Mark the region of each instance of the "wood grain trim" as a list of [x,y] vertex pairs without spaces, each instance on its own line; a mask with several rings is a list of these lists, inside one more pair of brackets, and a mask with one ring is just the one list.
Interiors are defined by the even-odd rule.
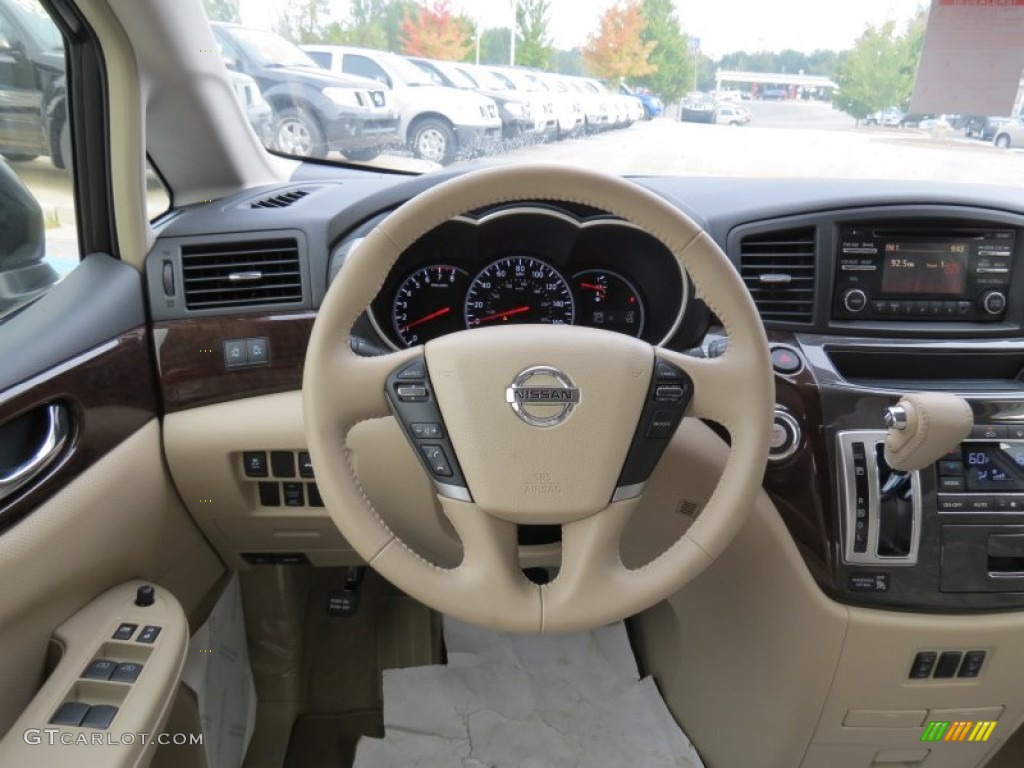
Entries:
[[37,407],[60,401],[69,408],[72,424],[72,437],[62,455],[43,474],[0,507],[0,532],[11,526],[83,473],[95,462],[157,415],[157,398],[146,329],[141,326],[0,394],[0,425]]
[[[245,397],[300,389],[305,354],[315,317],[314,313],[304,312],[242,316],[197,318],[157,323],[154,331],[164,408],[168,412]],[[270,351],[270,364],[252,367],[227,369],[224,356],[224,341],[250,338],[267,338]]]

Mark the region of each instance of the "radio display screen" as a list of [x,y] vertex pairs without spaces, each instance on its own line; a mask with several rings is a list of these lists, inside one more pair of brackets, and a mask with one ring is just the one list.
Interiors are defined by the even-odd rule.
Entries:
[[1024,443],[997,443],[968,443],[963,446],[963,458],[965,474],[965,490],[975,492],[1012,491],[1024,491]]
[[885,242],[882,275],[882,293],[890,295],[927,295],[960,296],[966,291],[968,244],[962,241],[947,241],[930,242],[911,240],[909,241]]

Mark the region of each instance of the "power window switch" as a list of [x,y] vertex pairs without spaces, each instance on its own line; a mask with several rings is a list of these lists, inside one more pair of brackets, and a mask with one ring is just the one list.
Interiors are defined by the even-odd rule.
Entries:
[[912,667],[909,676],[912,679],[927,679],[931,677],[932,671],[937,659],[937,652],[926,651],[917,653],[913,661]]
[[90,708],[88,704],[80,702],[66,702],[61,705],[53,716],[49,721],[49,724],[69,726],[79,726],[87,714]]
[[86,669],[82,672],[81,677],[87,679],[104,680],[108,680],[117,666],[117,662],[105,659],[96,659],[88,665]]
[[110,705],[93,705],[89,709],[81,723],[81,727],[106,730],[111,724],[118,711],[118,707]]
[[123,663],[118,665],[109,679],[113,682],[130,683],[134,683],[138,678],[143,668],[143,664],[133,663]]
[[137,624],[131,623],[121,623],[113,635],[112,634],[112,639],[126,641],[130,640],[138,626]]
[[151,625],[146,625],[139,634],[136,642],[148,644],[153,644],[161,631],[162,627]]

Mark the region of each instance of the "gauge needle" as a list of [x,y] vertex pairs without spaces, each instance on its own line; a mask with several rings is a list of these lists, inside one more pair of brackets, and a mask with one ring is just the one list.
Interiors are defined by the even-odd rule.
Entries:
[[587,289],[593,290],[599,292],[605,292],[608,287],[590,283],[580,283],[580,287]]
[[520,307],[508,310],[480,318],[475,321],[478,324],[489,321],[498,319],[502,319],[529,311],[531,308],[527,306]]
[[414,327],[447,314],[451,311],[451,307],[444,307],[427,315],[409,323],[399,329],[402,333]]

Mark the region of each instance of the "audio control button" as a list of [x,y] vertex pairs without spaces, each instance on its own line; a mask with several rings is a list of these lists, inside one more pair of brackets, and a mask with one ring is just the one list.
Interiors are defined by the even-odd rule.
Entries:
[[864,291],[859,289],[847,289],[842,296],[842,305],[849,313],[857,313],[861,312],[867,307],[868,301],[867,297]]
[[987,291],[981,297],[980,302],[980,309],[989,315],[995,316],[1003,313],[1006,308],[1006,298],[1004,294],[998,291]]

